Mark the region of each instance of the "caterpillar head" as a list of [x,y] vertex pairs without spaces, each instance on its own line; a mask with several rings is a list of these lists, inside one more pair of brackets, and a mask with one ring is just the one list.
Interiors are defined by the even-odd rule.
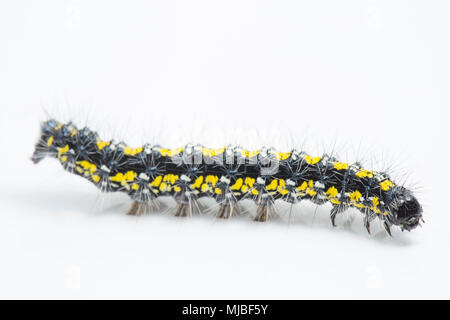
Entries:
[[396,190],[394,199],[391,204],[392,222],[396,225],[400,226],[402,230],[406,230],[409,231],[415,228],[419,225],[421,220],[423,221],[422,214],[422,207],[418,201],[416,197],[414,197],[410,191],[403,187],[399,187],[399,190]]

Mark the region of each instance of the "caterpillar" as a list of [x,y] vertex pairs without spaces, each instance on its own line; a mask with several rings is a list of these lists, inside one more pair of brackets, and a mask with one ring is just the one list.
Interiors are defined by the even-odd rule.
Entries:
[[195,202],[202,197],[212,197],[218,204],[217,218],[227,219],[239,213],[241,200],[252,199],[257,206],[255,220],[263,222],[275,216],[274,203],[277,198],[292,204],[307,200],[319,205],[330,203],[332,207],[330,215],[332,225],[336,226],[336,216],[352,206],[363,214],[363,224],[370,235],[370,222],[378,218],[390,236],[392,225],[408,231],[417,227],[422,220],[422,207],[412,192],[405,187],[397,184],[386,173],[366,170],[358,163],[351,164],[338,161],[335,157],[325,154],[321,156],[312,156],[303,151],[297,150],[282,152],[266,147],[253,151],[230,145],[217,149],[212,149],[199,145],[190,144],[174,149],[167,149],[157,145],[146,144],[135,149],[122,142],[102,140],[97,133],[86,127],[79,129],[71,122],[65,124],[53,119],[42,122],[40,136],[31,159],[36,164],[46,157],[57,158],[65,170],[89,180],[103,192],[125,192],[133,201],[127,215],[142,215],[151,203],[161,196],[172,196],[177,203],[173,214],[180,217],[192,215]]

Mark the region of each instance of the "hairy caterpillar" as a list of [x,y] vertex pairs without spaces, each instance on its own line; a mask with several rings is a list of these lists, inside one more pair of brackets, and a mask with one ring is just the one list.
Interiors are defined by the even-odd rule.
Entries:
[[370,222],[376,218],[381,220],[387,232],[391,235],[390,226],[395,225],[409,231],[417,227],[422,219],[422,207],[410,190],[393,182],[387,174],[363,169],[359,163],[351,164],[343,163],[328,155],[313,157],[302,151],[279,152],[271,148],[249,151],[237,146],[229,146],[218,149],[211,149],[198,145],[188,145],[175,149],[165,149],[158,145],[147,145],[137,148],[132,148],[121,142],[101,140],[97,133],[86,127],[79,130],[72,123],[64,124],[52,119],[42,123],[40,137],[32,157],[32,162],[37,163],[47,156],[57,158],[65,170],[88,179],[103,192],[126,192],[134,202],[127,214],[140,216],[150,204],[160,196],[171,196],[177,201],[174,216],[191,216],[196,200],[202,197],[213,197],[219,206],[216,218],[229,218],[238,212],[240,200],[253,199],[257,206],[255,221],[265,221],[275,215],[274,200],[281,199],[293,204],[303,200],[309,200],[318,205],[329,202],[332,206],[330,217],[334,227],[336,215],[353,206],[364,214],[364,226],[370,234]]

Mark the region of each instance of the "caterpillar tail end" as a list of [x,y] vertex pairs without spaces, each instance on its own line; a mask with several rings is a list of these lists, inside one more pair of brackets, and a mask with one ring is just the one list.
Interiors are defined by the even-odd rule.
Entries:
[[45,158],[45,155],[43,155],[39,152],[38,151],[36,148],[35,150],[30,158],[31,161],[35,164],[37,164]]
[[55,155],[54,145],[55,139],[55,133],[61,125],[55,120],[51,119],[42,123],[41,126],[40,137],[37,143],[36,143],[34,151],[30,159],[34,164],[38,164],[41,161],[48,156]]

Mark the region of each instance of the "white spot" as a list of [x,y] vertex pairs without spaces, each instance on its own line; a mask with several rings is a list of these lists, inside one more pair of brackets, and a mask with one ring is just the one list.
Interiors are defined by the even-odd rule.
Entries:
[[188,176],[184,175],[181,175],[180,179],[187,182],[190,182],[191,180]]
[[184,153],[189,155],[190,154],[193,152],[193,148],[192,144],[187,144],[184,149]]
[[139,176],[140,179],[147,181],[149,180],[149,176],[144,173],[140,173]]
[[289,179],[286,180],[287,185],[294,186],[297,184],[293,181]]
[[315,187],[318,188],[322,189],[325,188],[325,185],[322,183],[318,181],[315,182]]
[[103,165],[99,168],[102,170],[109,173],[111,171],[107,166]]
[[258,177],[256,181],[256,183],[261,184],[265,184],[265,180],[260,177]]
[[224,176],[223,175],[220,179],[220,183],[221,182],[228,184],[230,183],[230,179],[229,179]]

